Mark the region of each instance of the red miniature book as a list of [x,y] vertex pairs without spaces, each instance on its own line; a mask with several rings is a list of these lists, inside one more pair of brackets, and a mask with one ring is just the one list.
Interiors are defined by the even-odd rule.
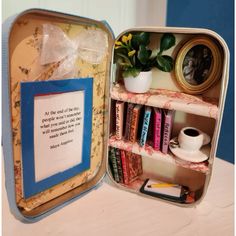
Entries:
[[127,110],[126,122],[125,129],[125,137],[124,135],[125,140],[129,140],[130,132],[132,117],[132,111],[135,105],[130,103],[128,103]]
[[126,156],[126,152],[124,150],[120,150],[121,156],[122,169],[123,171],[124,184],[128,184],[129,182],[129,172]]
[[135,142],[137,140],[137,136],[139,124],[140,110],[141,112],[142,105],[138,104],[139,105],[135,105],[134,109],[133,107],[132,116],[130,132],[130,136],[129,139],[131,142]]
[[142,157],[140,155],[132,153],[131,153],[127,155],[127,158],[129,170],[129,182],[130,182],[134,180],[140,175],[143,173],[142,166]]

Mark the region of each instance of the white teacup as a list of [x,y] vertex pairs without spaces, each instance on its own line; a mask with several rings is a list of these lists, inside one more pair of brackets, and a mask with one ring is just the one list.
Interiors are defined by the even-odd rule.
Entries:
[[199,150],[202,146],[207,144],[210,142],[210,138],[207,134],[196,128],[192,127],[184,127],[180,132],[178,136],[178,140],[180,148],[187,151],[191,152],[195,152]]

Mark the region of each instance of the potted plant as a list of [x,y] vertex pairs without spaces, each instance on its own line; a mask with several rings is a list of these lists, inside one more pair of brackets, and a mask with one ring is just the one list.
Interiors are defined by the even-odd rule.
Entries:
[[139,32],[141,33],[123,35],[119,40],[115,42],[115,62],[121,67],[122,71],[122,75],[124,79],[125,86],[128,91],[135,93],[144,93],[148,91],[151,85],[152,79],[152,68],[156,67],[162,71],[166,72],[170,72],[173,68],[174,63],[173,58],[167,55],[163,55],[163,52],[175,45],[175,37],[172,33],[167,33],[163,34],[160,44],[160,48],[158,51],[157,49],[151,50],[148,46],[150,42],[150,32]]

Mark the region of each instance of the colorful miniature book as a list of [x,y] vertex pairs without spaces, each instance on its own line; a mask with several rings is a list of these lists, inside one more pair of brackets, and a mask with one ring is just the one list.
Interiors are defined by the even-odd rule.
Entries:
[[160,108],[154,108],[153,123],[153,148],[158,151],[159,150],[161,149],[161,136],[162,120],[162,112]]
[[139,175],[143,174],[142,160],[142,156],[138,154],[135,154],[135,155],[137,159],[137,175]]
[[147,135],[150,121],[151,113],[151,107],[145,107],[145,110],[144,115],[142,128],[140,142],[140,146],[144,146],[146,142],[147,138]]
[[114,175],[114,179],[117,183],[118,182],[120,181],[119,176],[117,162],[116,157],[115,148],[111,147],[113,148],[110,148],[109,157],[111,159],[112,167]]
[[132,153],[130,153],[127,155],[127,159],[129,168],[129,182],[131,182],[137,178],[137,177],[143,173],[142,166],[142,157],[140,155]]
[[124,150],[120,150],[121,158],[122,168],[123,172],[124,184],[128,184],[129,182],[129,172],[126,156],[126,152]]
[[[151,111],[151,115],[148,129],[146,144],[152,147],[153,147],[153,132],[154,124],[153,126],[154,120],[154,113],[155,112]],[[153,109],[152,107],[151,109]]]
[[132,153],[127,151],[125,151],[126,165],[127,168],[125,169],[127,169],[128,183],[130,182],[130,170],[129,167],[130,169],[130,164],[129,163],[131,158],[130,158]]
[[174,111],[172,110],[163,110],[163,124],[162,141],[162,152],[165,154],[167,154],[168,150],[168,147],[171,135],[173,119]]
[[109,153],[108,158],[109,156],[108,161],[109,165],[110,169],[109,167],[111,173],[113,177],[113,179],[115,179],[113,167],[111,155],[111,148],[109,148]]
[[121,138],[122,140],[123,132],[123,123],[124,107],[124,102],[120,101],[117,101],[116,104],[116,139],[120,140]]
[[138,127],[140,114],[142,106],[143,105],[138,104],[133,108],[132,115],[131,126],[130,131],[130,135],[129,139],[131,142],[135,142],[137,139]]
[[132,111],[134,107],[134,104],[130,103],[128,103],[127,110],[126,120],[125,131],[125,137],[124,135],[125,140],[129,140],[130,132],[132,117]]
[[121,158],[120,149],[116,149],[115,151],[116,155],[117,166],[119,178],[119,183],[124,183],[123,172],[122,167],[122,163]]

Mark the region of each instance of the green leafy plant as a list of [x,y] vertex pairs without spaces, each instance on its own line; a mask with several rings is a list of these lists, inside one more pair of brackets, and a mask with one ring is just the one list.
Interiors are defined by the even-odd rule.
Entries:
[[150,32],[140,32],[142,33],[123,35],[119,40],[115,42],[115,62],[119,64],[123,71],[123,77],[131,76],[135,77],[142,71],[149,71],[155,67],[162,71],[167,72],[172,71],[174,64],[173,58],[167,55],[163,55],[164,51],[168,50],[175,45],[175,36],[170,33],[165,33],[162,37],[160,43],[160,50],[156,49],[152,50],[148,48],[150,41]]

